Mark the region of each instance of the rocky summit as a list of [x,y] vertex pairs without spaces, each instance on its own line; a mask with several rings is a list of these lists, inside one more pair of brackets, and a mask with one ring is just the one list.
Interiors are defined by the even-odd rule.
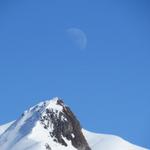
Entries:
[[28,109],[16,120],[4,125],[0,126],[0,150],[132,150],[149,150],[130,143],[119,137],[118,136],[102,134],[98,134],[90,132],[82,128],[79,121],[69,107],[59,98],[55,98],[51,100],[44,101]]
[[[70,141],[71,141],[72,145],[79,150],[91,150],[82,132],[80,123],[69,107],[65,105],[63,101],[60,99],[58,99],[56,103],[56,105],[58,105],[62,107],[62,111],[58,112],[59,111],[52,108],[48,108],[46,109],[44,114],[42,114],[40,119],[41,123],[46,130],[48,130],[51,137],[54,138],[54,141],[59,143],[67,147],[68,146],[64,139],[65,138]],[[51,128],[53,125],[53,130],[51,130]],[[48,144],[47,145],[47,147],[50,147]]]

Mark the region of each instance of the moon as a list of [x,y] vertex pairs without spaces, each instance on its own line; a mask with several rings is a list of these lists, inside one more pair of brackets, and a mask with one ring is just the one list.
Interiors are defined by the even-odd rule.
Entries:
[[87,37],[84,31],[78,28],[68,28],[67,31],[67,35],[68,33],[69,37],[76,46],[82,50],[86,48],[87,46]]

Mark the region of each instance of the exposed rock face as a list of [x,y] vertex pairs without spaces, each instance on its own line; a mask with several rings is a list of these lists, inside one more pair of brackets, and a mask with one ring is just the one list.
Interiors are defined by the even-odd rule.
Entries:
[[[62,111],[58,112],[57,110],[50,109],[46,109],[45,115],[41,116],[41,122],[44,128],[48,130],[50,134],[50,136],[54,138],[54,141],[59,143],[65,146],[67,146],[67,144],[65,141],[65,139],[71,141],[72,145],[79,150],[91,150],[81,130],[81,127],[79,122],[69,107],[65,106],[62,100],[57,100],[57,105],[59,105],[63,108]],[[48,149],[48,146],[47,147]]]

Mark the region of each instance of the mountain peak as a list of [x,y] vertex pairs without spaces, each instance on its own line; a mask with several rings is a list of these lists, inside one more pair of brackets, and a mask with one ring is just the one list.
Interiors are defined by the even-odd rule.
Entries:
[[59,104],[60,101],[64,106],[64,104],[63,100],[57,97],[54,98],[49,100],[47,100],[43,101],[34,106],[30,108],[26,111],[25,112],[25,113],[30,111],[31,112],[42,110],[41,111],[44,109],[49,108],[53,108],[61,111],[62,109],[63,108],[59,106],[62,106],[60,105]]
[[62,99],[57,97],[50,100],[44,101],[30,108],[23,113],[17,120],[3,126],[0,126],[0,150],[121,150],[125,150],[129,149],[136,150],[149,150],[144,148],[134,145],[128,142],[117,136],[92,133],[82,129],[80,123],[69,107],[64,103]]
[[[82,130],[79,122],[69,107],[65,105],[61,98],[56,97],[51,100],[48,100],[40,103],[32,107],[23,113],[21,117],[17,120],[4,132],[0,138],[0,141],[4,141],[2,142],[6,144],[2,144],[4,150],[8,148],[9,147],[14,147],[15,150],[18,149],[13,144],[25,138],[30,138],[33,140],[43,143],[42,145],[45,145],[45,149],[49,149],[54,147],[54,145],[57,145],[57,147],[61,147],[59,149],[67,148],[72,147],[71,149],[85,150],[90,150],[90,148],[82,132]],[[39,136],[43,136],[46,138],[37,137],[37,133]],[[15,137],[11,138],[13,134],[14,136]],[[8,143],[8,138],[10,139]]]

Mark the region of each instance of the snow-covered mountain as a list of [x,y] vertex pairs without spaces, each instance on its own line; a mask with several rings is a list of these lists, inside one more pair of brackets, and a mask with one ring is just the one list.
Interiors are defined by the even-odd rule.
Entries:
[[79,121],[77,119],[68,106],[66,106],[62,100],[58,98],[54,98],[54,99],[42,102],[32,107],[24,112],[17,120],[4,125],[0,126],[0,150],[149,150],[144,148],[134,145],[126,141],[119,137],[112,135],[108,135],[92,133],[81,128]]

